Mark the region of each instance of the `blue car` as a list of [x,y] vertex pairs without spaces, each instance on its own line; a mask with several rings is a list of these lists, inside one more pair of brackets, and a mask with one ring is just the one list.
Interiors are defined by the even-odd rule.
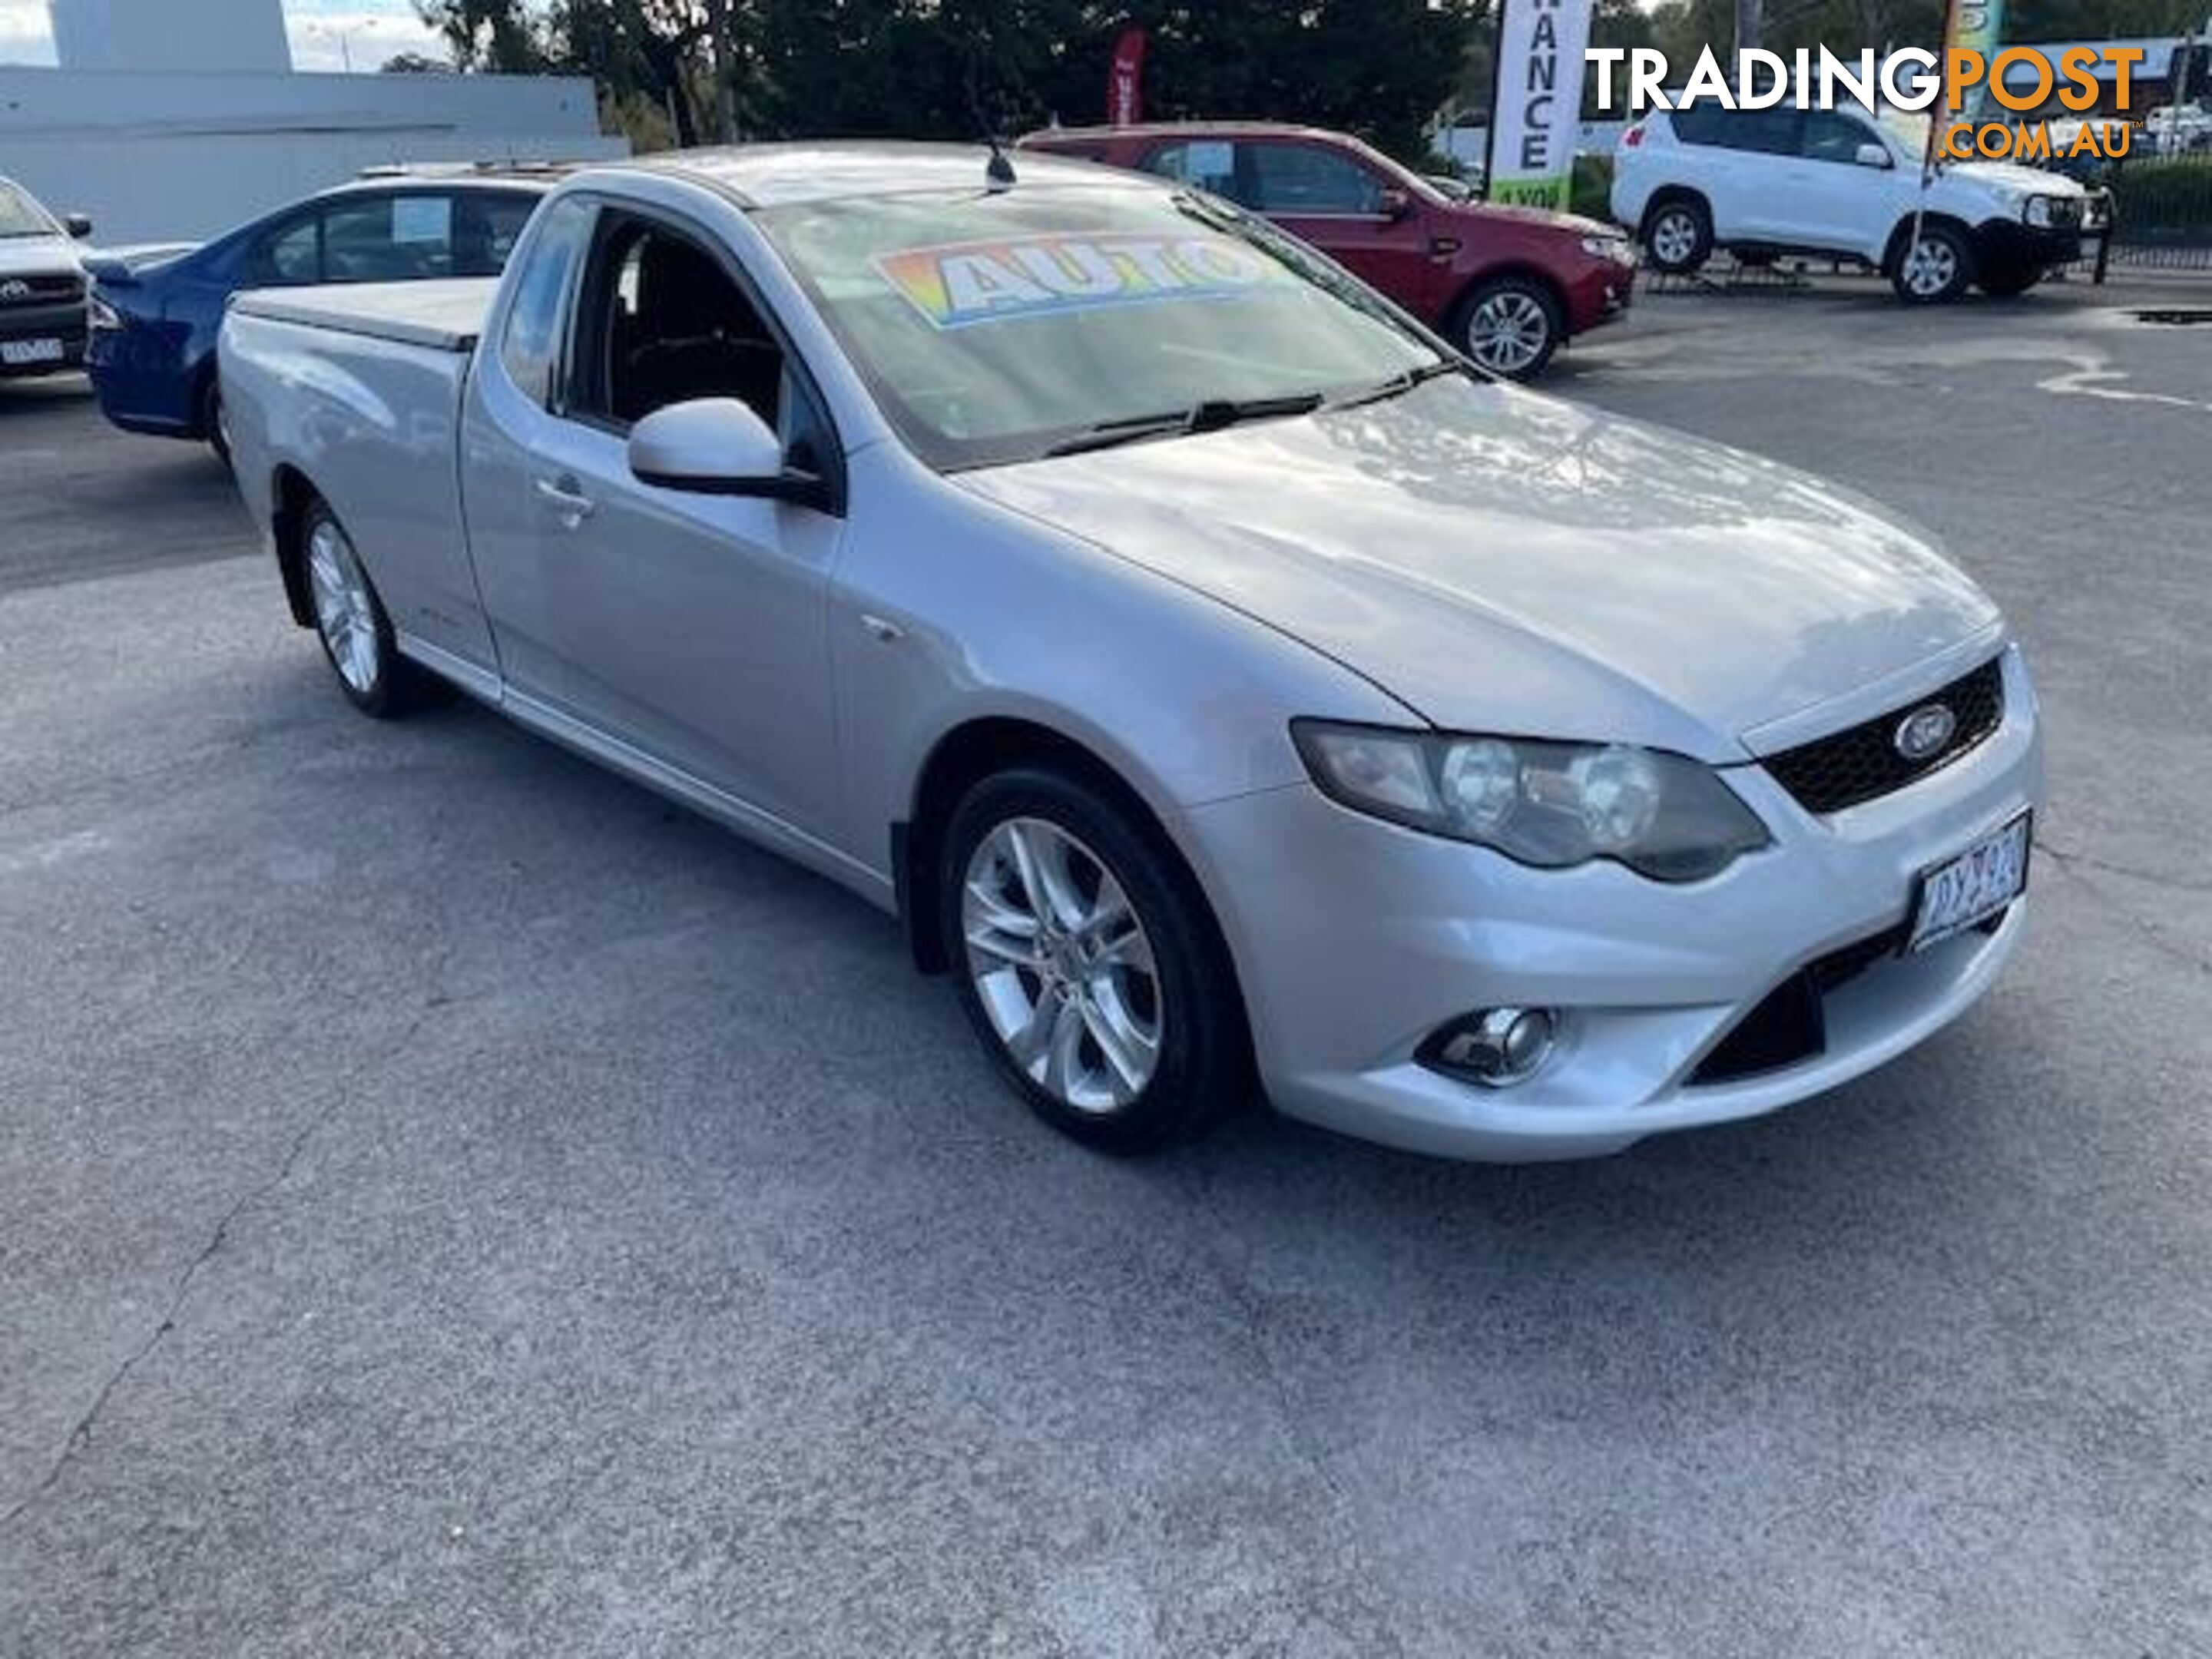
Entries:
[[226,456],[215,349],[226,303],[236,290],[317,284],[496,276],[554,175],[477,174],[401,174],[350,183],[286,207],[187,252],[154,257],[94,256],[84,264],[94,283],[86,365],[103,411],[114,424],[129,431],[207,441]]

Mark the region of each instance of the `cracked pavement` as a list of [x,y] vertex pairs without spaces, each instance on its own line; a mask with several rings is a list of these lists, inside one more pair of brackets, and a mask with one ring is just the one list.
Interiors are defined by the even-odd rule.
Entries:
[[1491,1170],[1404,1158],[1251,1115],[1198,1148],[1141,1165],[1100,1161],[1050,1137],[993,1079],[944,988],[911,975],[891,927],[852,899],[467,706],[391,726],[352,716],[283,606],[219,471],[193,449],[110,434],[73,387],[1,387],[0,942],[0,1655],[1519,1654],[2178,1656],[2212,1646],[2212,889],[2201,854],[2212,793],[2212,519],[2205,488],[2212,330],[2139,327],[2079,292],[1915,314],[1850,284],[1783,300],[1662,299],[1562,358],[1558,391],[1753,447],[1850,483],[1931,526],[2012,612],[2040,681],[2051,754],[2030,939],[2008,980],[1959,1027],[1864,1083],[1782,1115],[1582,1165]]

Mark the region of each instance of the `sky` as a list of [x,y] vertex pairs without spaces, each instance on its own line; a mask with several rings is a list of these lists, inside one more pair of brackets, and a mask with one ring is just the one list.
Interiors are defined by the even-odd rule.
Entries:
[[[283,0],[295,65],[300,70],[337,70],[343,69],[349,52],[356,70],[371,70],[404,50],[438,53],[435,40],[417,20],[408,0]],[[46,0],[0,0],[0,63],[51,64],[54,61]]]

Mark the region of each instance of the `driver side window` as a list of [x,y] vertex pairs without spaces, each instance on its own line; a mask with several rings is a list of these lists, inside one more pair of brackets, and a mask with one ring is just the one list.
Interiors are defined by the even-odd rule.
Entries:
[[270,228],[252,244],[246,263],[249,280],[259,286],[311,285],[322,280],[322,219],[319,213],[308,214]]
[[1800,141],[1801,154],[1808,159],[1855,165],[1861,146],[1878,143],[1871,130],[1851,117],[1832,112],[1808,111],[1804,115]]
[[702,245],[659,222],[611,214],[601,230],[580,301],[574,373],[567,412],[618,431],[659,409],[702,398],[733,398],[750,407],[772,430],[782,430],[787,377],[782,349],[744,289]]
[[1382,211],[1382,184],[1373,174],[1346,155],[1311,143],[1267,142],[1245,145],[1250,176],[1250,206],[1271,216],[1372,216]]

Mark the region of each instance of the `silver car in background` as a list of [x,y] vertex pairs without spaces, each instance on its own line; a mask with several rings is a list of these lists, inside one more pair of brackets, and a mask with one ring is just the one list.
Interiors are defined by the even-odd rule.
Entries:
[[58,218],[15,181],[0,176],[0,378],[11,379],[74,372],[82,366],[88,339],[88,282],[81,263],[80,244],[93,233],[91,222],[76,214]]
[[1746,1116],[1826,1090],[1905,1050],[1966,1009],[2015,947],[2040,767],[2033,692],[1999,612],[1970,580],[1875,508],[1763,460],[1485,380],[1382,301],[1261,222],[1164,183],[1045,159],[882,144],[696,152],[578,173],[541,207],[501,283],[243,296],[222,339],[243,490],[274,545],[295,618],[318,629],[347,696],[384,715],[441,679],[838,880],[901,918],[918,963],[951,974],[985,1047],[1041,1115],[1091,1145],[1134,1151],[1188,1132],[1250,1096],[1349,1133],[1437,1153],[1515,1158],[1609,1152],[1655,1132]]

